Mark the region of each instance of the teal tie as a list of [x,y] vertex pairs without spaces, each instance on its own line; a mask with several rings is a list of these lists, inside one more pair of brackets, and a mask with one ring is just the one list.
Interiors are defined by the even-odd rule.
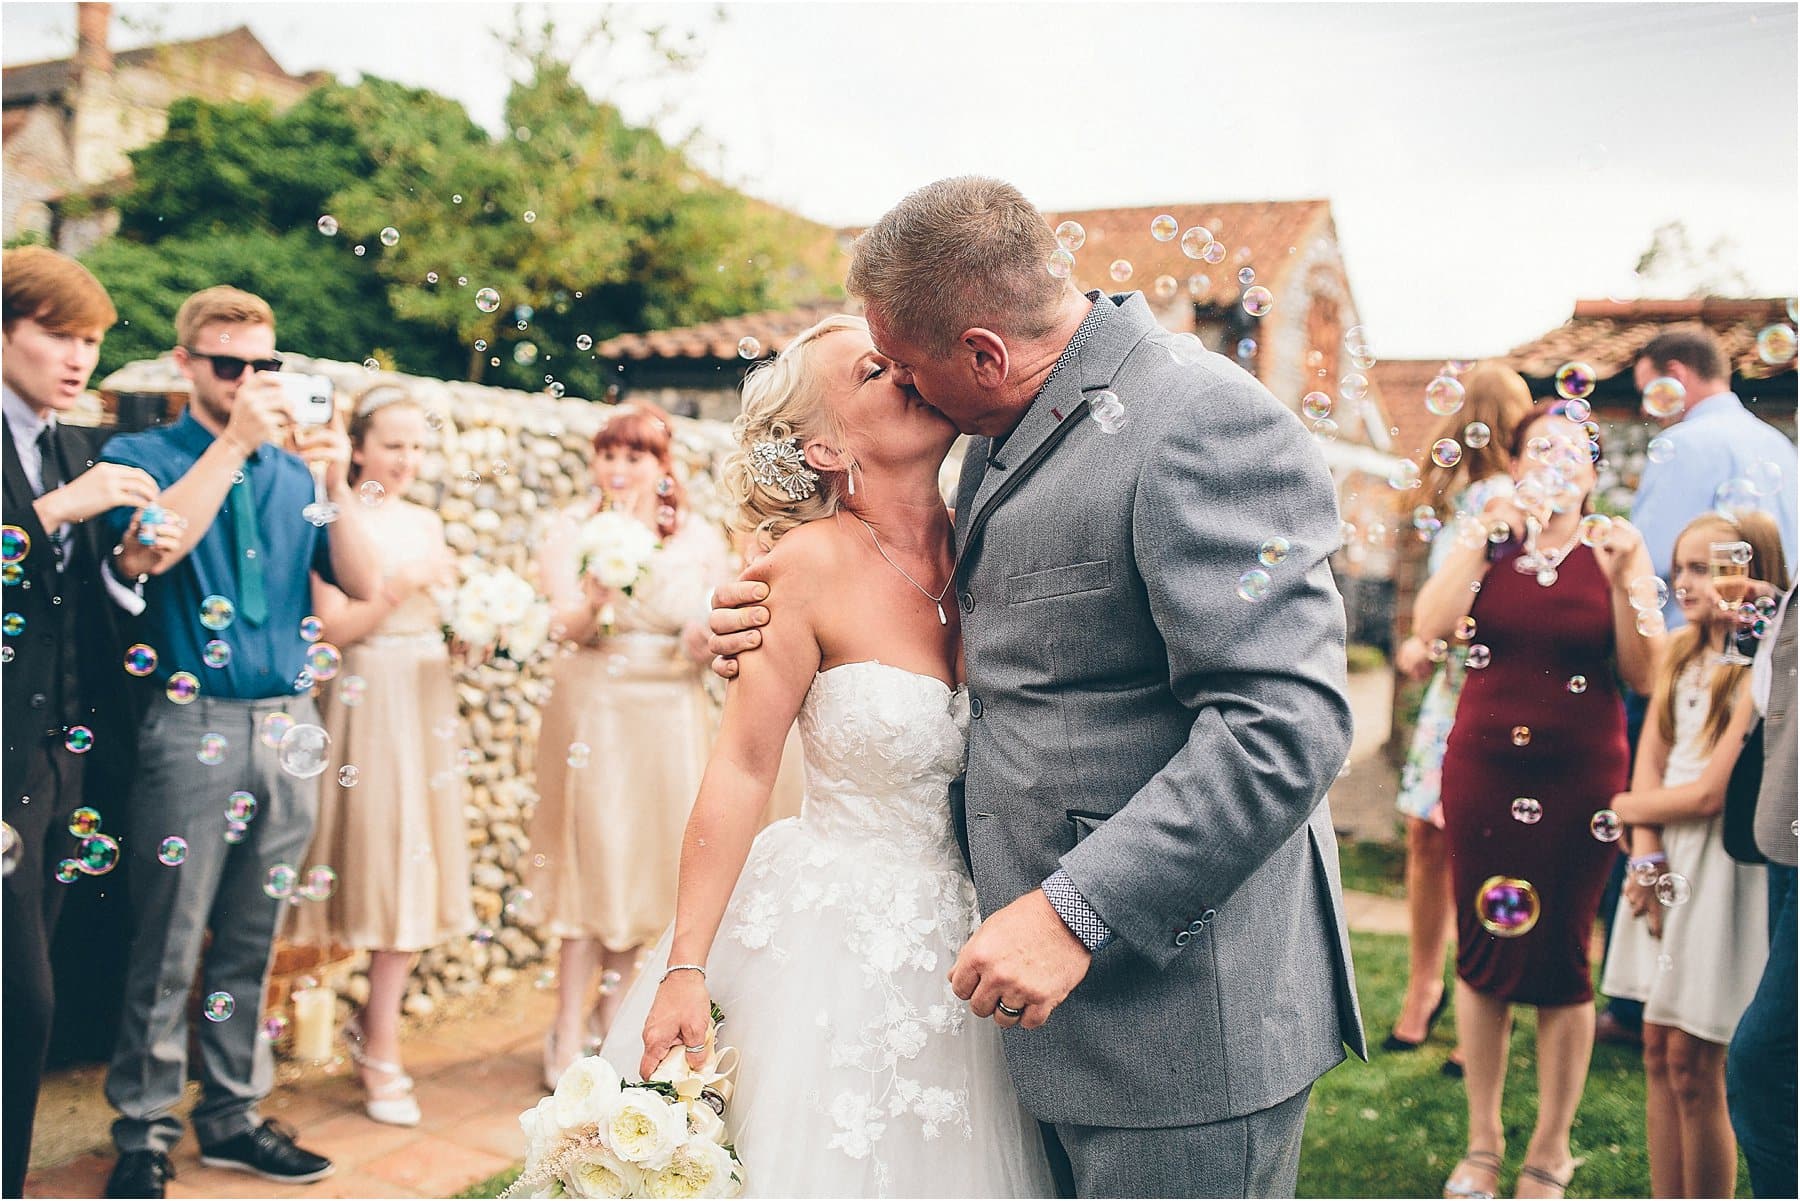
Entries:
[[230,498],[237,554],[238,590],[238,615],[252,625],[261,626],[268,618],[268,606],[264,584],[263,551],[256,515],[255,501],[247,476],[241,474],[233,485]]

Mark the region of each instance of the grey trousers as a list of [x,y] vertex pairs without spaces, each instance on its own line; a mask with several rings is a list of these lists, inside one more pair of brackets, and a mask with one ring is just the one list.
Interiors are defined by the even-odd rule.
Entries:
[[[224,1021],[202,1020],[199,1038],[202,1098],[191,1116],[201,1146],[211,1147],[261,1124],[255,1108],[273,1084],[273,1056],[260,1034],[262,1001],[284,902],[263,891],[269,868],[281,862],[303,869],[318,809],[318,780],[292,777],[279,767],[277,752],[258,737],[267,714],[286,711],[299,723],[317,723],[316,707],[310,697],[294,696],[252,701],[202,697],[183,707],[158,696],[139,730],[140,773],[133,792],[125,851],[130,857],[130,893],[135,923],[119,1037],[106,1082],[106,1097],[120,1114],[111,1131],[119,1151],[170,1150],[181,1136],[181,1122],[172,1112],[182,1097],[188,1064],[188,1002],[204,946],[203,995],[228,994],[235,1008]],[[227,798],[239,789],[253,794],[257,808],[240,843],[225,842]],[[187,859],[175,867],[159,861],[159,846],[172,834],[187,840]],[[227,744],[222,762],[209,766],[197,757],[206,734],[222,734]]]
[[1060,1195],[1077,1197],[1256,1198],[1294,1196],[1310,1085],[1292,1097],[1269,1108],[1215,1123],[1180,1127],[1133,1129],[1040,1123]]

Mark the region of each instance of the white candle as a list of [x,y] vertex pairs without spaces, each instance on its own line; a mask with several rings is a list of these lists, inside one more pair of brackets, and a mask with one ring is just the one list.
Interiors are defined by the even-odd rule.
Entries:
[[313,1061],[320,1061],[331,1058],[335,1023],[335,993],[331,988],[321,986],[295,991],[292,997],[294,1009],[294,1029],[293,1050],[296,1058]]

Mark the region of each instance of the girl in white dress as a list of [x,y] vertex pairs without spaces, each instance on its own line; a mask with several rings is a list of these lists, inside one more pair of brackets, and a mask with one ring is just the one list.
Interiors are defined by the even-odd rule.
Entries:
[[1725,608],[1710,584],[1709,544],[1744,541],[1753,548],[1750,576],[1787,588],[1778,528],[1768,515],[1753,512],[1729,519],[1714,512],[1689,523],[1677,540],[1671,579],[1687,625],[1670,638],[1640,737],[1631,790],[1614,798],[1612,808],[1630,827],[1631,870],[1615,923],[1602,990],[1644,1003],[1644,1052],[1647,1086],[1647,1137],[1654,1197],[1730,1197],[1736,1178],[1736,1145],[1726,1105],[1725,1057],[1734,1029],[1759,984],[1768,950],[1766,877],[1762,868],[1734,862],[1723,847],[1721,814],[1727,782],[1755,715],[1747,666],[1723,664],[1719,657],[1738,628],[1735,605]]
[[[683,840],[676,919],[623,1008],[602,1053],[619,1069],[648,1076],[672,1049],[685,1047],[695,1067],[706,1057],[712,1001],[727,1015],[717,1037],[740,1051],[735,1097],[726,1113],[727,1132],[744,1163],[748,1196],[1049,1196],[1053,1187],[1037,1127],[1016,1101],[996,1026],[974,1018],[946,981],[959,949],[978,924],[974,892],[953,833],[948,789],[964,763],[968,716],[956,605],[938,602],[953,570],[950,517],[937,490],[937,471],[957,431],[894,379],[858,317],[821,321],[746,381],[737,433],[744,451],[727,466],[744,522],[775,545],[757,571],[781,601],[729,689],[723,723]],[[774,824],[752,843],[794,718],[799,718],[807,787],[801,816]]]

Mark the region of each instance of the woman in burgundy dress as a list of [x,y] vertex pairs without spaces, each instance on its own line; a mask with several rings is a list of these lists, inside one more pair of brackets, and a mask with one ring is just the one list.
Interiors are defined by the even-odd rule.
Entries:
[[1576,1162],[1569,1148],[1570,1130],[1587,1073],[1595,1025],[1587,945],[1616,847],[1617,821],[1595,817],[1628,782],[1629,761],[1619,681],[1646,690],[1662,628],[1655,607],[1640,633],[1631,584],[1655,573],[1640,535],[1625,521],[1588,516],[1599,443],[1559,405],[1516,428],[1513,438],[1514,495],[1493,502],[1440,569],[1419,592],[1414,623],[1423,638],[1460,638],[1468,644],[1468,673],[1441,773],[1443,812],[1450,851],[1458,934],[1456,1007],[1470,1113],[1468,1151],[1444,1187],[1445,1197],[1494,1196],[1504,1151],[1500,1111],[1513,1004],[1537,1007],[1539,1114],[1519,1175],[1516,1196],[1561,1196]]

